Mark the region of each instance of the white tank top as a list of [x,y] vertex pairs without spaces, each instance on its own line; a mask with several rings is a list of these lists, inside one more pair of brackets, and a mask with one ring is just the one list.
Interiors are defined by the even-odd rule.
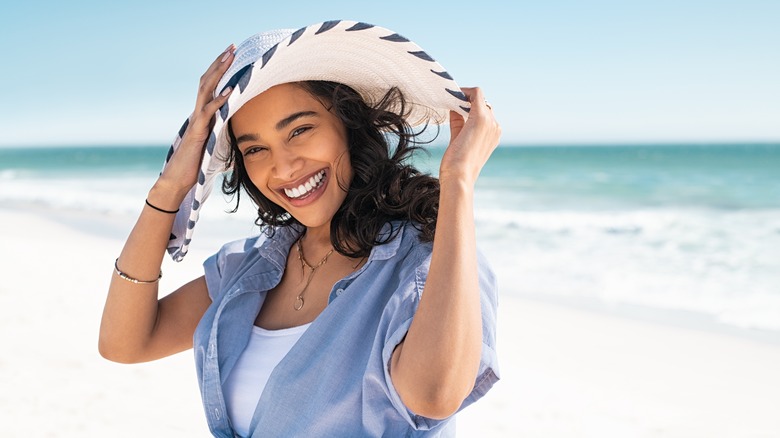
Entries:
[[228,415],[235,432],[241,436],[247,436],[249,432],[249,427],[261,395],[271,373],[311,324],[309,323],[300,326],[277,330],[267,330],[260,327],[254,326],[248,343],[223,385],[223,389]]

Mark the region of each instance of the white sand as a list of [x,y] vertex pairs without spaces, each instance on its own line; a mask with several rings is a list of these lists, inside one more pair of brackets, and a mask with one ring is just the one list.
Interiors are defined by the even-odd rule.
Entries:
[[[460,436],[591,437],[780,437],[780,347],[724,334],[644,322],[503,296],[500,304],[499,351],[503,380],[482,400],[459,415]],[[70,437],[109,436],[209,436],[202,413],[191,351],[148,365],[119,365],[103,360],[96,351],[100,316],[113,261],[123,244],[119,238],[103,238],[80,232],[33,214],[0,210],[0,276],[0,341],[4,352],[0,357],[0,408],[3,436]],[[200,262],[213,248],[195,249],[181,265],[166,261],[162,289],[171,289],[200,273]]]

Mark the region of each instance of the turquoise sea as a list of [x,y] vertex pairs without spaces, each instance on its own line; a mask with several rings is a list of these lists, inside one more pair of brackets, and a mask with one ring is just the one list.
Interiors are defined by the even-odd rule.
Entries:
[[[600,305],[691,312],[730,327],[780,332],[780,144],[675,145],[498,147],[480,176],[476,196],[476,217],[481,249],[496,268],[503,293],[537,298],[594,303]],[[111,147],[0,148],[0,204],[7,208],[34,208],[54,215],[77,211],[123,221],[136,215],[163,162],[168,147]],[[223,212],[230,207],[215,193],[203,218],[211,223],[198,230],[195,240],[236,238],[254,232],[251,208],[231,216]],[[431,156],[417,156],[418,165],[433,172],[443,149],[431,148]],[[215,229],[232,231],[228,233],[212,233]]]

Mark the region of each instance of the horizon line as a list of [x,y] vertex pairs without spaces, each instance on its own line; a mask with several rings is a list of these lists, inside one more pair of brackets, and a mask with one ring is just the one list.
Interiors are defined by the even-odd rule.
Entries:
[[[693,145],[704,146],[753,145],[780,146],[780,139],[772,140],[753,140],[746,139],[742,140],[659,140],[655,141],[647,140],[619,141],[614,140],[604,141],[540,141],[534,142],[524,141],[500,142],[499,147],[586,147],[609,146],[669,146],[684,145],[689,146]],[[31,148],[35,149],[58,148],[98,148],[102,147],[135,148],[152,147],[167,148],[172,146],[168,143],[147,142],[127,143],[103,143],[91,142],[89,143],[47,143],[15,144],[0,144],[0,149],[20,149]],[[442,148],[448,145],[444,142],[435,142],[421,145],[424,147]]]

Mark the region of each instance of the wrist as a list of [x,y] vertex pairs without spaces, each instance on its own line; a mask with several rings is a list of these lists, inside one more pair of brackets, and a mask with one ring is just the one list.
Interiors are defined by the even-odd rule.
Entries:
[[184,188],[171,186],[164,181],[158,180],[149,191],[147,195],[147,201],[155,206],[165,210],[173,211],[178,209],[184,199],[189,191],[189,188]]
[[453,196],[473,198],[474,190],[474,183],[470,178],[460,175],[448,174],[439,176],[440,192],[449,196]]
[[442,189],[455,190],[462,192],[473,192],[475,183],[475,179],[462,172],[452,172],[441,169],[439,175],[440,186]]

